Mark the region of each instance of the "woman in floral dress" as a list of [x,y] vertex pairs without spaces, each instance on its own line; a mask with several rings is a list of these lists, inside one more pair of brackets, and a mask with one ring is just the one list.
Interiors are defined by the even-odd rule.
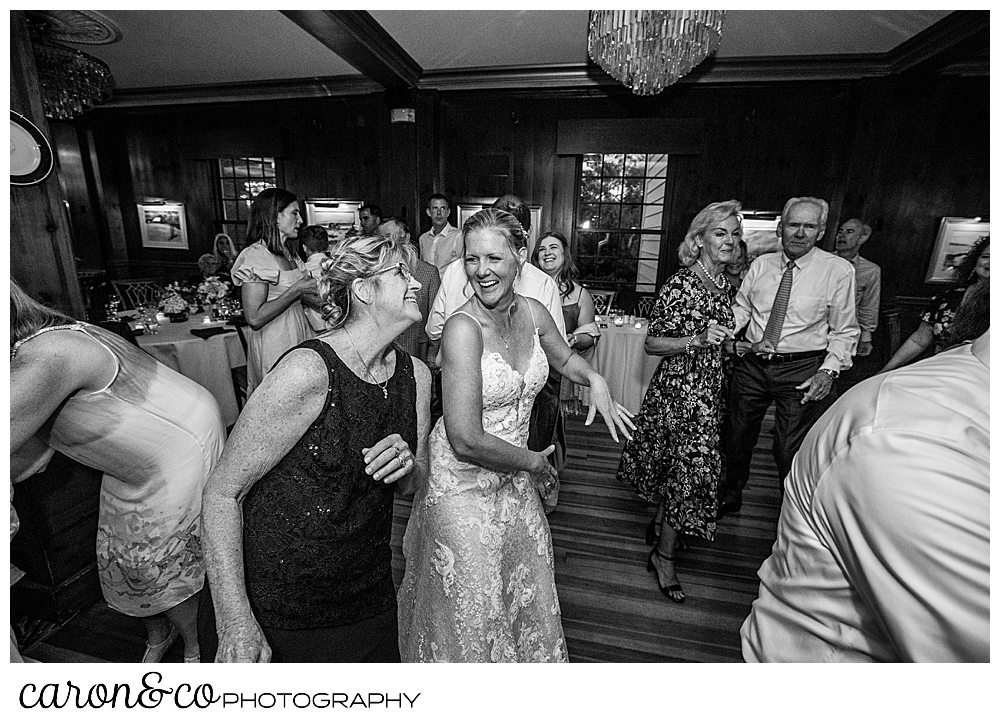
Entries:
[[96,537],[97,570],[105,600],[113,610],[141,619],[148,635],[142,663],[158,663],[179,637],[183,638],[185,662],[201,662],[197,625],[198,597],[206,578],[201,539],[202,492],[208,476],[223,449],[225,430],[216,400],[206,389],[158,362],[136,346],[107,330],[77,321],[33,301],[11,280],[10,442],[12,479],[22,478],[22,469],[42,470],[54,450],[103,473]]
[[[668,599],[681,604],[686,599],[673,565],[683,534],[714,540],[717,486],[722,474],[720,431],[725,404],[728,370],[722,347],[731,348],[735,323],[730,304],[736,292],[723,275],[724,265],[732,258],[742,236],[739,202],[731,201],[710,204],[695,217],[678,251],[681,268],[662,287],[653,308],[645,342],[645,353],[664,357],[653,376],[636,420],[637,430],[625,447],[616,478],[633,487],[642,499],[660,504],[647,540],[652,545],[646,569],[656,574],[659,588]],[[655,529],[657,523],[661,529],[657,540]]]
[[952,338],[949,331],[960,309],[967,304],[967,300],[978,296],[975,292],[985,290],[987,300],[990,271],[990,238],[988,235],[978,239],[955,271],[956,284],[941,294],[934,296],[923,311],[919,326],[897,350],[880,372],[887,372],[909,363],[931,349],[937,354],[951,344],[966,340]]

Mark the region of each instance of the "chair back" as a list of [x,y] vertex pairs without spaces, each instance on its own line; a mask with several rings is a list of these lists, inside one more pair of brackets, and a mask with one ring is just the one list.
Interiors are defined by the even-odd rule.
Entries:
[[612,307],[616,291],[610,290],[592,290],[588,289],[593,301],[595,313],[603,315],[608,314]]
[[636,316],[649,319],[656,297],[652,296],[646,296],[640,299],[636,307]]
[[248,355],[248,343],[244,329],[247,324],[243,316],[240,316],[231,318],[231,322],[237,331],[238,337],[245,355]]
[[122,279],[111,281],[125,309],[136,309],[139,305],[152,306],[158,303],[163,290],[158,279],[154,278],[138,278],[134,279]]

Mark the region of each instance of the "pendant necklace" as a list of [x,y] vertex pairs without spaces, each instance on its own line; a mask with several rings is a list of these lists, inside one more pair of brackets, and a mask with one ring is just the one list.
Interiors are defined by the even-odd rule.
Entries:
[[[507,330],[510,331],[513,323],[513,315],[516,310],[514,303],[512,303],[507,313],[508,321]],[[501,341],[504,345],[505,349],[509,351],[509,347],[508,343],[504,337],[502,329],[502,325],[498,323],[498,332]]]
[[718,279],[711,276],[704,265],[699,258],[696,258],[696,262],[705,274],[705,275],[715,286],[719,290],[724,290],[726,282],[722,274],[719,274]]
[[362,356],[354,343],[349,331],[344,327],[345,333],[348,337],[350,343],[362,364],[362,367],[367,376],[371,379],[374,384],[379,387],[382,392],[384,398],[388,399],[388,393],[387,389],[389,378],[388,372],[383,361],[382,366],[386,376],[384,383],[380,383],[369,370]]

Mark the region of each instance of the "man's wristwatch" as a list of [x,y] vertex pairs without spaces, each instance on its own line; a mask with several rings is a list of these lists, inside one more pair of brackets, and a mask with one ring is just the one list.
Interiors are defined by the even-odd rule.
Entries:
[[832,380],[836,380],[840,375],[839,371],[831,369],[825,368],[820,368],[819,371],[824,373],[828,375]]

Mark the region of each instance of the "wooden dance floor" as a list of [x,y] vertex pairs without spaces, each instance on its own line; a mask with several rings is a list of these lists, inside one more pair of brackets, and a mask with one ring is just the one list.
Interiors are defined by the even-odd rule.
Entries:
[[[775,537],[779,503],[778,479],[770,451],[772,419],[769,413],[754,456],[751,483],[745,492],[742,512],[720,521],[716,541],[694,540],[678,559],[677,570],[688,599],[682,606],[669,602],[658,591],[654,575],[646,571],[645,527],[655,510],[614,480],[622,446],[613,442],[600,420],[588,429],[579,417],[568,420],[568,468],[564,471],[558,508],[549,516],[556,561],[556,579],[571,662],[741,662],[739,630],[758,591],[757,569],[769,553]],[[82,612],[58,629],[39,629],[36,623],[28,622],[29,647],[22,653],[44,662],[138,662],[144,650],[144,628],[139,621],[111,611],[103,601]],[[393,564],[397,585],[402,578],[403,560],[400,548],[410,503],[397,500],[393,534]],[[181,662],[182,646],[178,644],[167,655],[164,662]]]

